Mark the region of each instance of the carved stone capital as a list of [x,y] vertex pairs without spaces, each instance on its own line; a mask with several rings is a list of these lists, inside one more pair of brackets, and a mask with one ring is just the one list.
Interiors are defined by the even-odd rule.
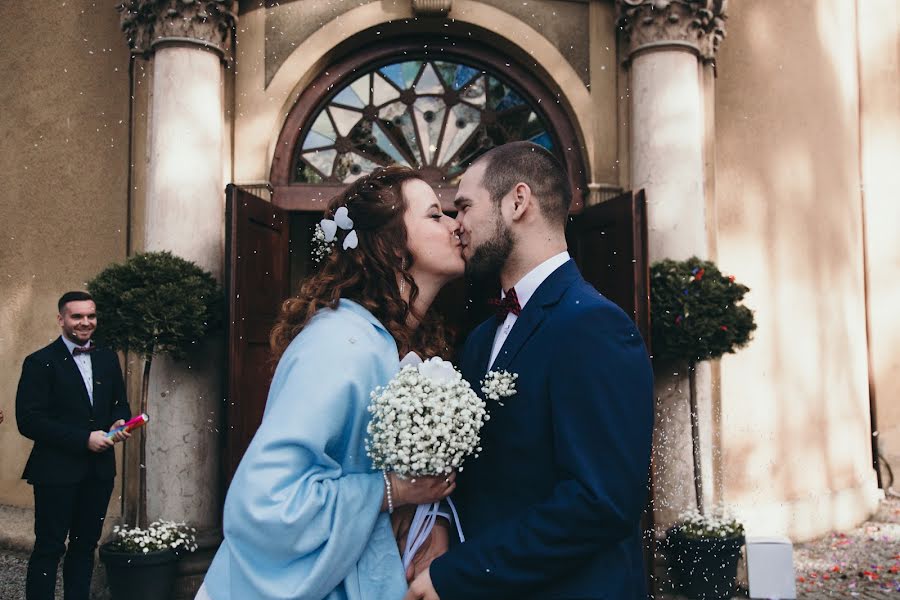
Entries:
[[691,47],[706,61],[713,61],[720,42],[725,38],[726,0],[616,0],[618,15],[617,25],[622,31],[629,46],[629,58],[639,51],[648,47],[663,45],[679,45]]
[[412,5],[413,13],[418,16],[446,16],[452,8],[452,0],[412,0]]
[[175,41],[200,45],[217,51],[226,56],[230,49],[233,29],[237,18],[237,0],[126,0],[115,7],[121,14],[121,25],[133,53],[140,54],[150,52],[153,46],[163,41]]

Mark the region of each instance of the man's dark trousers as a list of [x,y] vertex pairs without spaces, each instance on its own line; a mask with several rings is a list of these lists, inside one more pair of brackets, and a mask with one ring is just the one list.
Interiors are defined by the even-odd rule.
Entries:
[[116,353],[99,347],[91,353],[93,400],[89,395],[81,374],[64,342],[59,339],[27,357],[24,362],[16,399],[17,426],[23,435],[35,442],[22,477],[33,485],[35,498],[35,547],[29,563],[26,587],[26,600],[53,600],[59,560],[65,552],[64,587],[66,600],[88,600],[95,552],[112,490],[116,471],[114,450],[96,453],[87,449],[91,431],[108,431],[116,420],[131,418],[122,375]]
[[[26,585],[26,599],[31,600],[41,600],[54,598],[57,570],[60,559],[65,552],[63,575],[65,600],[88,600],[96,546],[101,534],[103,523],[113,487],[113,479],[101,480],[92,476],[75,485],[34,485],[35,507],[35,546],[29,561]],[[69,541],[67,549],[64,541],[68,535]]]

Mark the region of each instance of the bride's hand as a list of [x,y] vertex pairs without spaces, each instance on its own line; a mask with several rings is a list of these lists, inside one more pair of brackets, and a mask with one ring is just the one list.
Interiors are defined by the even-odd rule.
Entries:
[[455,488],[456,471],[448,475],[432,476],[421,476],[403,479],[392,473],[390,474],[392,487],[393,505],[397,507],[407,505],[428,504],[442,500],[451,494]]

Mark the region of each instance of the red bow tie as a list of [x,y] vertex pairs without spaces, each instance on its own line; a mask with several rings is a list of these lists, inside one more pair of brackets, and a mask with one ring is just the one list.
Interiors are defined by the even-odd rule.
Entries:
[[73,356],[77,356],[81,354],[86,354],[90,353],[94,351],[96,347],[91,345],[83,347],[79,347],[77,346],[73,348]]
[[488,302],[494,307],[497,319],[501,321],[505,320],[508,314],[511,313],[517,316],[521,314],[522,309],[519,303],[515,288],[510,288],[502,299],[492,299]]

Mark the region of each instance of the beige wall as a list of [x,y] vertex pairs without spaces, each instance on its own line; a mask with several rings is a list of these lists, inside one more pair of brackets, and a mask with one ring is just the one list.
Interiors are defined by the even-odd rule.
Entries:
[[900,243],[896,234],[900,228],[900,94],[900,5],[894,0],[857,0],[859,16],[862,166],[868,267],[868,292],[871,367],[877,406],[877,417],[882,452],[892,466],[898,481],[894,488],[900,489],[900,368]]
[[730,4],[728,36],[719,55],[716,108],[718,259],[725,273],[733,273],[753,290],[746,301],[755,311],[759,328],[750,347],[721,361],[722,444],[725,500],[746,517],[752,533],[786,532],[800,539],[857,523],[874,504],[874,472],[871,467],[863,267],[863,228],[860,191],[856,46],[854,5],[843,0],[805,0],[772,6],[764,2]]
[[19,478],[32,443],[18,434],[14,416],[14,398],[23,358],[59,335],[55,320],[57,298],[66,290],[83,288],[87,280],[112,261],[125,258],[127,231],[128,108],[128,52],[112,3],[77,0],[64,3],[0,2],[0,35],[4,49],[0,54],[0,122],[0,179],[3,183],[0,217],[4,229],[0,241],[0,293],[7,316],[0,342],[0,406],[6,418],[0,429],[0,505],[31,506],[31,488]]

